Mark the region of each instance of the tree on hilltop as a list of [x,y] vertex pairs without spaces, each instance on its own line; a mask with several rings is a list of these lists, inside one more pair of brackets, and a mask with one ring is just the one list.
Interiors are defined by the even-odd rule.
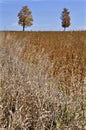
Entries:
[[25,31],[25,27],[28,26],[32,26],[33,24],[32,12],[29,10],[28,6],[23,6],[19,13],[18,14],[19,21],[18,22],[19,25],[23,26],[23,31]]
[[70,11],[69,13],[68,9],[64,8],[63,12],[62,10],[61,18],[62,22],[62,28],[63,26],[65,32],[65,30],[67,29],[65,28],[70,26],[70,15],[69,17]]

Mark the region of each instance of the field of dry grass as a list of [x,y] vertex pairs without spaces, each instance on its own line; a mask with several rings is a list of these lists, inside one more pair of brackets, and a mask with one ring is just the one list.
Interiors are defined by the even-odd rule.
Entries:
[[86,130],[86,31],[82,31],[60,32],[42,32],[0,32],[0,128],[4,130],[62,130]]

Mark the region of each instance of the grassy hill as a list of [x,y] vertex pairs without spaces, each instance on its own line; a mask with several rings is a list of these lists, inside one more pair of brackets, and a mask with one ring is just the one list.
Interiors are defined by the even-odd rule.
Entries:
[[15,31],[11,32],[7,31],[7,32],[2,31],[0,34],[0,103],[2,107],[2,112],[0,109],[0,128],[7,128],[13,130],[19,130],[23,129],[24,130],[28,129],[39,130],[67,130],[71,129],[72,130],[79,129],[84,130],[86,126],[86,113],[85,109],[86,105],[85,101],[86,95],[86,31],[81,31],[59,32],[19,32]]

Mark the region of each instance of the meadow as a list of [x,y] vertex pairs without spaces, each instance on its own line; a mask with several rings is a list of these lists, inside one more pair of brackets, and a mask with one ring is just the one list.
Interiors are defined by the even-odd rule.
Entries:
[[5,32],[3,30],[0,34],[0,130],[86,130],[86,31],[78,31],[56,32],[42,32],[40,31],[36,32],[30,31],[32,32],[25,32],[9,31]]

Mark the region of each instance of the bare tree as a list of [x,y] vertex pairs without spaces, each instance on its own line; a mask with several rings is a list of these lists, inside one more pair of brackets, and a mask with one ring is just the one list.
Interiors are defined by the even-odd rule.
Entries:
[[65,28],[70,26],[70,15],[69,17],[70,11],[69,13],[68,9],[64,8],[63,12],[62,10],[61,18],[62,22],[62,28],[63,26],[65,32],[65,30],[67,29]]
[[23,31],[25,31],[25,27],[28,26],[32,26],[33,22],[32,24],[33,20],[31,13],[32,15],[32,13],[27,6],[23,6],[19,13],[18,14],[19,19],[18,23],[22,26],[23,26]]

